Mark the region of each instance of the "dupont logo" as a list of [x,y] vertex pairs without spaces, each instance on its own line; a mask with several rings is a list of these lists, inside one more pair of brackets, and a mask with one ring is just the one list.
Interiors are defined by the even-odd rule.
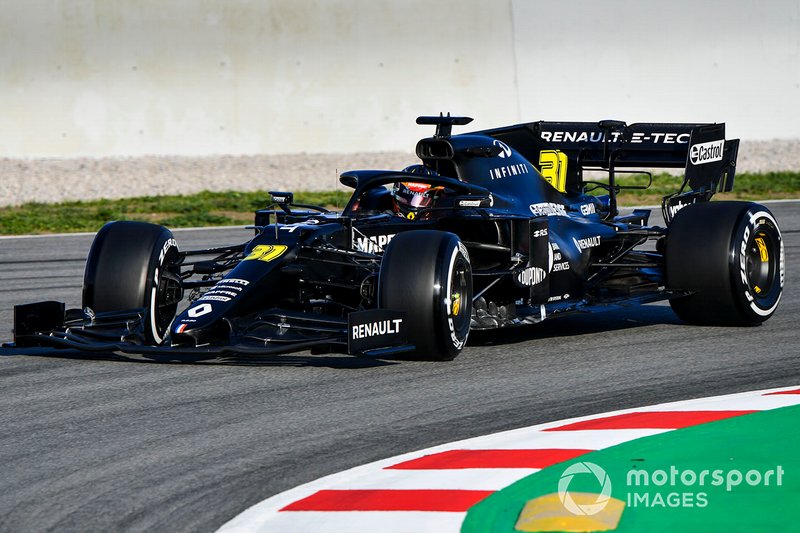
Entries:
[[547,272],[541,268],[537,267],[529,267],[516,273],[515,278],[518,284],[529,287],[543,282],[547,275]]
[[722,159],[724,147],[724,139],[720,140],[697,144],[690,146],[690,160],[693,165],[698,165],[721,161]]

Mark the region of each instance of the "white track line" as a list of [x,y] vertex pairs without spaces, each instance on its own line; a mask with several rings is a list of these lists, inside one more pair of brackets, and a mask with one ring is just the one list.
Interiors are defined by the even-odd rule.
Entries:
[[340,489],[384,489],[388,487],[400,490],[418,489],[422,487],[427,489],[474,490],[491,490],[496,491],[506,487],[514,482],[540,470],[535,468],[512,468],[498,469],[473,468],[448,471],[447,476],[442,476],[441,470],[395,470],[381,469],[368,474],[352,478],[345,483],[340,485],[335,483],[328,488]]
[[352,512],[326,512],[278,513],[266,524],[254,527],[248,524],[240,526],[234,525],[230,522],[224,526],[222,531],[231,532],[245,532],[260,531],[272,533],[298,532],[307,533],[409,533],[432,532],[459,532],[467,512],[446,513],[382,511],[376,512],[350,511]]

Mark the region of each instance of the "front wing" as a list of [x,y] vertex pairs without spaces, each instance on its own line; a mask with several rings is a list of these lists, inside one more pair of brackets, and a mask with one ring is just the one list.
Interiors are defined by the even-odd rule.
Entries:
[[14,341],[4,347],[46,347],[79,350],[83,352],[108,353],[125,356],[134,355],[173,360],[197,360],[235,356],[272,356],[307,350],[377,357],[412,351],[415,347],[407,343],[404,314],[387,310],[368,310],[350,313],[347,319],[272,309],[249,316],[226,320],[231,330],[230,343],[223,345],[209,345],[193,347],[175,347],[167,345],[148,345],[144,343],[141,325],[146,318],[144,308],[118,313],[93,314],[80,310],[65,310],[64,303],[49,301],[16,306],[14,310]]

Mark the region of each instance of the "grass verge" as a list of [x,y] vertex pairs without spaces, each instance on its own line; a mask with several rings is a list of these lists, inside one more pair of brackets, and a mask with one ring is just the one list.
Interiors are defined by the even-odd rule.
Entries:
[[[800,197],[800,172],[790,171],[783,172],[753,173],[736,174],[734,191],[730,193],[719,193],[713,197],[717,200],[752,200],[787,199]],[[653,183],[647,190],[622,190],[618,196],[619,205],[660,205],[662,200],[663,196],[677,191],[681,183],[681,178],[664,173],[653,175]],[[647,185],[649,178],[641,173],[634,175],[618,175],[617,183],[621,185],[641,186]],[[605,191],[598,189],[592,194],[604,194]]]
[[[33,234],[90,231],[97,231],[106,221],[126,219],[152,222],[174,228],[225,225],[245,225],[253,223],[253,211],[267,206],[269,195],[266,191],[248,192],[204,192],[192,195],[152,196],[110,200],[76,201],[53,204],[31,203],[13,207],[0,208],[0,234]],[[744,173],[736,176],[736,184],[734,193],[718,194],[715,199],[737,199],[756,200],[800,197],[800,172],[773,172],[769,173]],[[664,195],[676,191],[680,184],[680,178],[666,174],[653,175],[653,183],[648,190],[623,190],[619,196],[620,205],[658,205]],[[344,206],[349,196],[349,191],[301,192],[295,194],[295,202],[326,206],[333,209]],[[646,185],[649,179],[643,175],[620,176],[618,183],[624,185]]]
[[[253,223],[253,211],[267,207],[269,194],[263,191],[251,192],[238,192],[234,191],[218,192],[205,191],[192,195],[147,196],[112,200],[73,201],[53,204],[33,203],[0,209],[0,234],[30,234],[95,231],[110,220],[131,220],[151,222],[174,228],[226,225],[245,225]],[[295,195],[295,202],[333,207],[344,206],[349,195],[343,191],[325,192],[300,192]]]

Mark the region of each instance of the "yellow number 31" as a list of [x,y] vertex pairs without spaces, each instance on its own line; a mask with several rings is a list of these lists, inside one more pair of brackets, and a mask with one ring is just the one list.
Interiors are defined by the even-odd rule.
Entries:
[[288,248],[286,245],[256,245],[251,252],[244,260],[257,260],[269,262],[281,256]]
[[567,154],[558,150],[544,150],[540,152],[539,164],[541,173],[544,179],[560,192],[566,192],[567,167],[568,161]]

